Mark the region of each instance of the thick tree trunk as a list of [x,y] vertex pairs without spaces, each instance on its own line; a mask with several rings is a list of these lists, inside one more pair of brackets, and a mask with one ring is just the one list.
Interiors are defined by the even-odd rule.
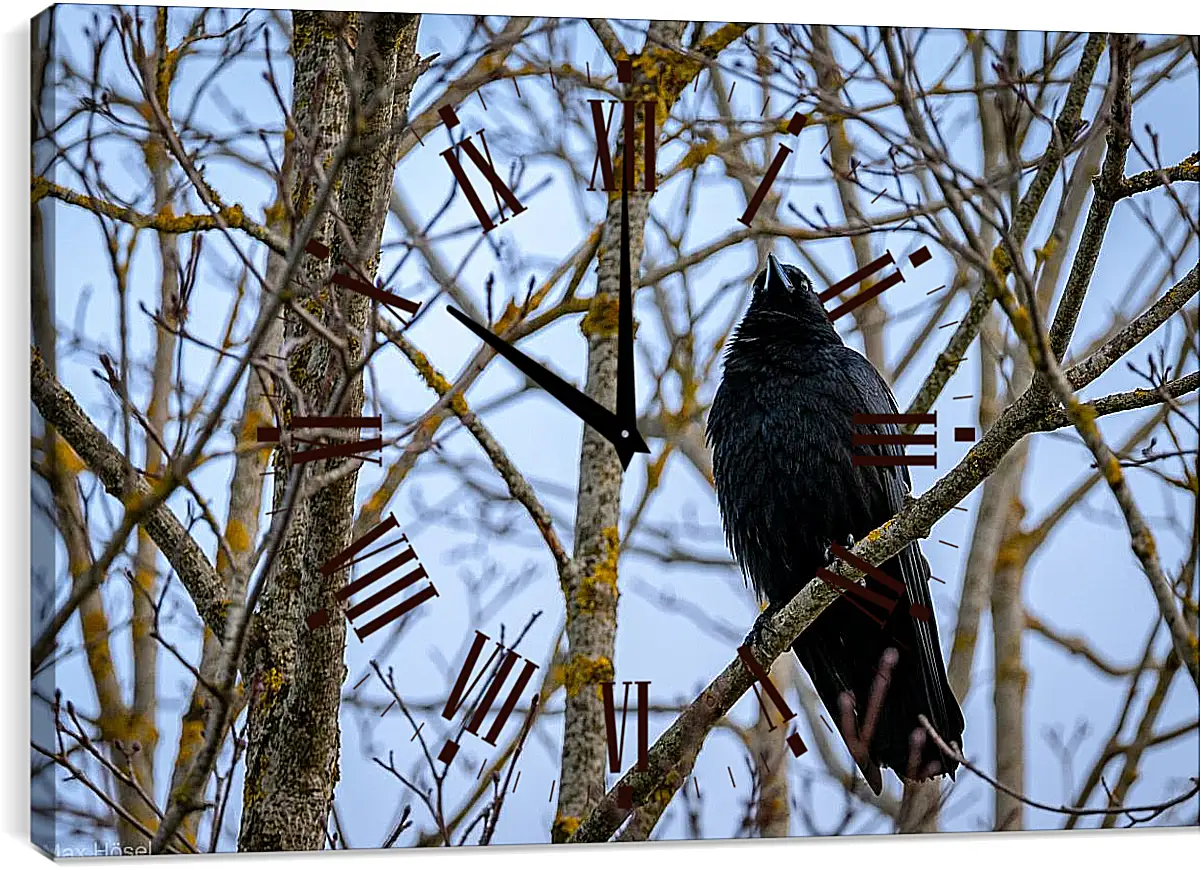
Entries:
[[[279,558],[272,570],[259,612],[260,630],[248,652],[250,702],[247,765],[239,848],[244,851],[321,849],[325,839],[326,822],[339,774],[339,701],[344,678],[345,622],[338,618],[311,633],[305,626],[305,614],[334,603],[334,592],[347,581],[346,570],[324,578],[318,568],[350,542],[357,475],[356,471],[297,501]],[[331,248],[331,261],[353,263],[369,276],[374,275],[395,164],[398,128],[406,115],[416,64],[415,48],[419,15],[293,12],[293,116],[303,139],[297,143],[295,209],[299,220],[310,211],[319,180],[302,181],[316,167],[324,172],[347,135],[352,101],[370,111],[356,133],[371,144],[345,162],[327,215],[318,223],[314,238]],[[287,368],[307,414],[357,414],[363,405],[363,384],[357,373],[347,386],[342,358],[328,342],[316,336],[294,315],[285,324],[285,339],[312,338],[288,353]],[[331,287],[302,303],[360,359],[371,350],[363,346],[372,307],[363,296]],[[309,283],[328,278],[329,264],[307,257],[303,271]],[[329,472],[349,459],[307,463],[309,477]],[[278,508],[284,496],[283,456],[277,453],[275,502]],[[340,212],[356,249],[349,251],[330,214]],[[356,85],[350,90],[342,71],[353,67]],[[293,413],[301,403],[291,396],[284,404],[285,413]]]
[[[578,570],[566,593],[568,652],[561,785],[552,841],[563,843],[594,804],[605,794],[606,746],[600,683],[612,679],[618,594],[617,569],[620,548],[619,529],[622,467],[615,448],[592,428],[585,426],[582,441],[573,558]],[[620,248],[620,193],[610,196],[606,224],[598,256],[597,291],[581,327],[588,341],[586,393],[608,409],[616,406],[617,336]],[[631,275],[637,276],[644,245],[644,232],[651,194],[631,191],[628,198]],[[678,44],[685,22],[652,22],[648,43]],[[656,82],[648,81],[636,65],[632,96],[639,101],[658,96]],[[618,142],[617,160],[636,159],[625,153]],[[639,187],[643,176],[640,163],[636,171]]]

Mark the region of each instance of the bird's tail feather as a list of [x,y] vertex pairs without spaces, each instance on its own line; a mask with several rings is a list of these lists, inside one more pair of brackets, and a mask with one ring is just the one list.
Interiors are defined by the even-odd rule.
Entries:
[[[963,727],[962,713],[950,689],[934,632],[933,648],[919,641],[908,612],[887,622],[884,630],[845,599],[834,602],[792,646],[863,775],[876,794],[881,790],[880,766],[891,768],[903,779],[920,780],[943,773],[954,774],[956,761],[945,757],[920,726],[918,715],[923,713],[946,741],[960,743]],[[896,659],[890,666],[884,657],[888,649],[896,649]]]

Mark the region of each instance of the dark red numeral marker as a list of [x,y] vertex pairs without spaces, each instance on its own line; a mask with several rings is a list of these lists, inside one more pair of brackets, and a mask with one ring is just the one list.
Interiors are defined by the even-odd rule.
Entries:
[[[496,200],[501,223],[507,221],[503,205],[508,206],[514,216],[527,210],[497,173],[487,152],[487,145],[482,128],[478,133],[484,146],[485,154],[481,154],[469,136],[456,145],[440,153],[448,164],[452,173],[476,215],[485,233],[492,231],[496,226],[472,185],[455,152],[455,147],[461,147],[490,185]],[[439,115],[449,130],[455,128],[460,122],[453,108],[448,105],[439,109]]]
[[957,442],[963,442],[970,443],[976,441],[976,431],[974,427],[956,427],[954,430],[954,440]]
[[[846,302],[829,311],[828,316],[831,323],[905,280],[898,270],[877,283],[862,291]],[[887,252],[880,257],[836,283],[819,295],[821,302],[826,302],[879,271],[895,263],[891,253]],[[909,259],[912,266],[916,268],[933,258],[927,247],[923,246],[910,255]]]
[[[796,712],[789,707],[783,695],[771,680],[768,673],[755,658],[749,646],[743,644],[738,649],[738,654],[742,662],[762,686],[764,692],[772,702],[781,716],[783,723],[787,723],[796,716]],[[795,731],[785,740],[796,758],[808,751],[799,733]],[[762,697],[752,683],[752,688],[769,723],[769,732],[776,728],[772,723]]]
[[[597,171],[599,167],[602,178],[602,189],[608,192],[615,191],[612,153],[609,144],[609,132],[616,103],[621,102],[623,109],[623,190],[632,190],[635,185],[636,108],[634,100],[610,100],[608,119],[603,116],[601,99],[589,99],[596,143],[596,152],[588,191],[594,191]],[[643,190],[650,192],[656,191],[656,101],[649,100],[642,103],[644,128],[644,167]],[[618,81],[628,84],[632,79],[632,63],[628,60],[620,60],[618,64]]]
[[[399,579],[390,583],[347,609],[346,614],[357,636],[362,640],[439,594],[432,583],[360,627],[354,625],[354,620],[399,594],[412,585],[429,578],[405,535],[364,555],[364,551],[392,531],[398,529],[398,522],[392,514],[329,560],[320,568],[322,575],[329,576],[362,560],[401,544],[406,548],[352,582],[346,584],[336,594],[337,600],[344,603],[354,594],[383,579],[411,562],[415,564]],[[306,623],[311,631],[327,624],[330,612],[323,608],[307,616]]]
[[[401,317],[394,309],[401,309],[411,316],[419,309],[420,303],[402,297],[359,277],[338,272],[331,276],[331,282],[367,297],[393,309],[393,313]],[[322,260],[327,259],[330,255],[330,248],[317,240],[309,240],[305,246],[305,251]]]
[[[785,145],[781,144],[758,187],[750,200],[744,213],[738,220],[748,227],[762,204],[770,188],[782,168],[787,157],[793,150]],[[787,132],[791,135],[799,134],[808,121],[808,116],[797,112],[790,121],[787,127]]]
[[[854,454],[851,462],[856,466],[927,466],[932,467],[936,465],[936,453],[911,455],[905,453],[903,448],[907,445],[936,446],[936,435],[903,434],[905,433],[852,433],[852,445],[857,446],[902,445],[901,455]],[[936,424],[936,413],[924,414],[853,414],[852,421],[853,426],[921,424]]]
[[[906,591],[902,583],[840,545],[833,544],[830,549],[835,556],[880,583],[895,595],[883,594],[848,580],[824,567],[817,569],[817,576],[826,582],[852,595],[851,602],[883,628],[887,620]],[[933,615],[926,606],[916,603],[910,603],[908,610],[911,615],[925,622]],[[883,620],[867,609],[863,604],[870,604],[883,610],[885,614]]]
[[[454,684],[442,713],[443,719],[452,720],[464,701],[487,671],[499,653],[503,658],[497,670],[486,685],[484,695],[477,703],[466,730],[478,737],[480,727],[518,659],[522,658],[514,651],[506,649],[499,643],[477,676],[471,678],[484,645],[491,639],[477,630],[472,646]],[[482,739],[494,747],[522,692],[538,666],[533,662],[522,659],[525,663],[487,734]],[[459,746],[453,739],[448,739],[439,754],[439,760],[449,764],[457,754]]]
[[[637,684],[637,770],[645,770],[648,765],[648,735],[649,681],[623,681],[624,691],[620,733],[617,729],[614,696],[614,681],[601,682],[610,773],[620,773],[623,755],[630,685]],[[619,807],[627,809],[632,806],[632,789],[626,785],[618,789],[617,801]]]
[[[285,432],[292,435],[291,442],[315,445],[322,443],[314,437],[295,434],[298,430],[319,429],[331,430],[367,428],[379,429],[382,424],[382,417],[340,416],[294,416],[289,427],[257,427],[257,438],[260,443],[279,443]],[[299,465],[316,460],[340,457],[355,457],[371,460],[363,454],[382,449],[383,441],[379,437],[370,439],[327,444],[300,451],[289,451],[288,456],[293,464]]]

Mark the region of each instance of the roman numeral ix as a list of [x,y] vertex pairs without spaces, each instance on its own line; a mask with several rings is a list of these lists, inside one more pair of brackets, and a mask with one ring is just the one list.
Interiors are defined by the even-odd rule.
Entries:
[[[355,625],[355,620],[392,599],[416,583],[429,578],[405,535],[368,553],[363,552],[399,527],[397,521],[392,514],[329,560],[320,569],[322,574],[327,577],[345,568],[402,544],[405,548],[355,580],[344,585],[335,595],[338,602],[346,603],[351,596],[383,581],[399,569],[406,568],[406,573],[402,577],[377,589],[361,600],[347,607],[346,615],[359,639],[363,640],[439,594],[432,583],[364,624]],[[328,624],[330,616],[328,608],[323,608],[307,616],[306,623],[311,631]]]
[[[480,152],[469,136],[441,153],[474,212],[485,233],[492,231],[496,226],[468,177],[455,152],[456,147],[460,147],[488,182],[493,191],[501,223],[507,221],[503,205],[508,206],[515,217],[526,209],[496,171],[489,153],[483,129],[477,132],[484,147],[484,154]],[[439,108],[439,116],[450,131],[461,123],[453,108],[449,105]]]

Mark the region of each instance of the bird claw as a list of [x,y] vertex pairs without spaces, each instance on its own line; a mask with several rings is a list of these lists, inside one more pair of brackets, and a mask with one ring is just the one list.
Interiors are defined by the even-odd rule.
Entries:
[[[829,567],[836,559],[832,549],[834,544],[833,541],[827,544],[823,552],[823,557],[825,561],[825,566]],[[855,535],[848,533],[845,539],[845,549],[851,549],[856,542]]]
[[782,604],[769,603],[759,615],[752,626],[744,641],[746,645],[754,647],[763,645],[765,633],[773,618],[782,608]]

